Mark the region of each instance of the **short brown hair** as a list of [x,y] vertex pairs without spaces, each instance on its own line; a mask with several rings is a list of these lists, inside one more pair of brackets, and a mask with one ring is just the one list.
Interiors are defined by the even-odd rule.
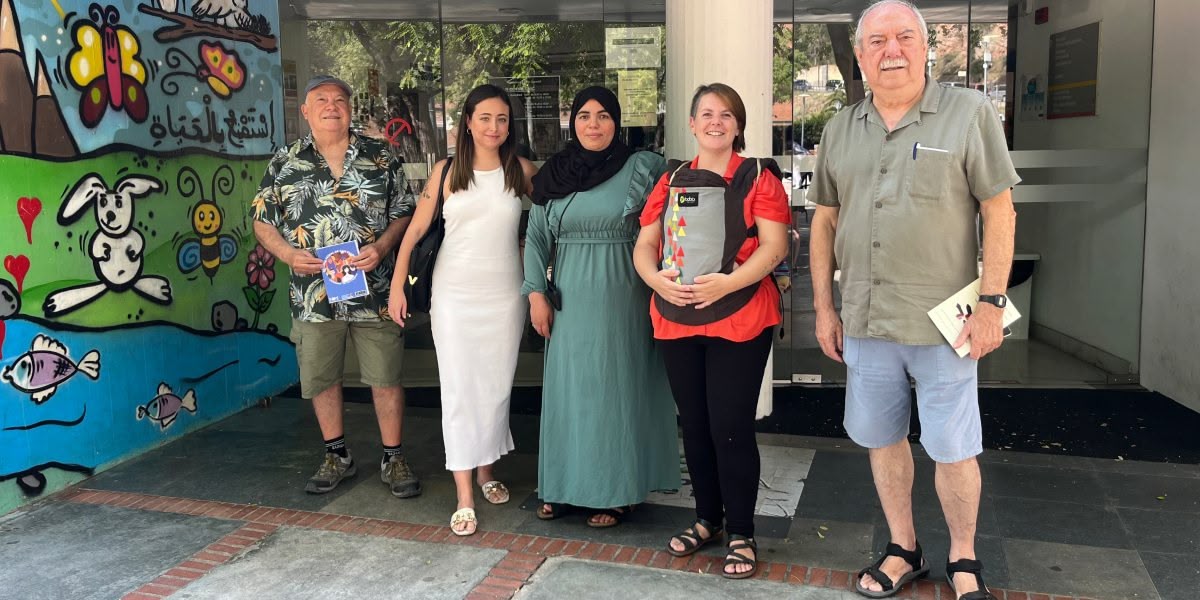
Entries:
[[709,84],[703,84],[698,87],[691,101],[690,115],[693,119],[696,115],[700,99],[707,94],[714,94],[718,96],[734,115],[739,131],[734,140],[732,148],[734,152],[740,152],[745,149],[746,110],[740,95],[731,87],[725,84],[716,82]]

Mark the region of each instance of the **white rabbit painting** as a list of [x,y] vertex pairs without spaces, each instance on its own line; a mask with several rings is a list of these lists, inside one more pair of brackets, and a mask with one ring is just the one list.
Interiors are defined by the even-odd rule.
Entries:
[[122,292],[130,289],[153,302],[160,304],[170,304],[172,291],[169,281],[163,277],[143,274],[143,257],[145,249],[145,238],[134,226],[134,200],[161,189],[161,183],[154,178],[137,175],[124,176],[111,189],[98,174],[92,173],[81,178],[65,197],[57,218],[59,224],[65,226],[77,221],[91,204],[97,229],[91,239],[88,249],[98,281],[58,290],[47,297],[42,307],[46,317],[55,317],[75,310],[97,299],[107,291]]

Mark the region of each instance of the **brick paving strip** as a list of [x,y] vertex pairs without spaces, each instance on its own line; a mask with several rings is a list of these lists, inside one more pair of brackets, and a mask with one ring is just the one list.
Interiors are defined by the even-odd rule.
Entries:
[[[687,557],[675,557],[658,549],[483,530],[472,536],[455,536],[449,527],[407,523],[399,521],[223,502],[77,488],[72,488],[58,494],[58,499],[75,503],[100,505],[239,521],[245,524],[124,597],[124,600],[155,600],[170,596],[215,568],[252,549],[281,526],[295,527],[434,543],[453,544],[507,550],[506,554],[466,596],[466,600],[508,600],[526,584],[548,557],[564,557],[715,575],[720,575],[722,559],[698,554]],[[855,573],[779,562],[760,561],[756,579],[806,586],[854,590]],[[956,600],[946,583],[920,580],[894,597],[913,600]],[[1043,594],[993,588],[992,592],[1000,600],[1093,600],[1081,597]]]

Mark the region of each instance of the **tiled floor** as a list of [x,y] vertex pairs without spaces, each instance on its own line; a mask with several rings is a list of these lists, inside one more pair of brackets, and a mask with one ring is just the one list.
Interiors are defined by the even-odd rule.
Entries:
[[[1076,598],[1192,599],[1200,585],[1200,467],[992,451],[981,455],[984,484],[977,551],[991,586]],[[257,407],[86,480],[81,488],[195,499],[362,517],[381,530],[400,522],[442,533],[455,504],[452,480],[444,470],[438,414],[432,409],[410,409],[405,422],[405,451],[424,483],[424,495],[410,500],[395,500],[378,480],[377,433],[371,406],[351,404],[346,409],[347,438],[359,464],[359,474],[328,495],[308,496],[301,488],[320,458],[320,442],[310,407],[297,399],[278,398],[267,408]],[[42,573],[68,597],[113,597],[114,587],[147,581],[238,526],[230,521],[50,502],[0,520],[5,542],[0,545],[0,589],[27,590],[43,582],[26,574]],[[827,585],[845,590],[845,576],[871,562],[888,540],[865,452],[842,439],[761,434],[765,484],[780,494],[780,516],[765,504],[757,520],[761,559],[781,566],[780,578],[802,567]],[[636,509],[620,527],[604,530],[589,529],[581,512],[550,523],[536,519],[536,416],[513,416],[517,451],[500,462],[496,473],[509,485],[514,501],[504,506],[479,505],[480,529],[524,536],[577,540],[648,558],[693,516],[687,507],[646,503]],[[948,541],[933,483],[933,466],[918,447],[914,507],[919,535],[936,578],[942,577]],[[321,552],[323,540],[346,545],[346,553],[364,552],[360,541],[286,532],[284,527],[269,537],[278,547],[273,559]],[[724,553],[715,546],[694,559],[705,570]],[[212,598],[204,579],[186,593]],[[90,525],[103,522],[106,532],[128,532],[124,537],[104,537]],[[455,581],[479,583],[479,567]],[[428,551],[400,546],[392,550],[403,555]],[[179,517],[196,525],[177,534]],[[168,545],[171,551],[142,543],[145,539]],[[77,595],[74,590],[94,588],[97,592]],[[146,558],[129,549],[146,547]],[[113,554],[105,563],[104,547]]]

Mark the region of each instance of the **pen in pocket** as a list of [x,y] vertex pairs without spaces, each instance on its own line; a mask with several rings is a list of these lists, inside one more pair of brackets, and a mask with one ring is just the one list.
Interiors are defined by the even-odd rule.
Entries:
[[919,143],[921,142],[915,142],[913,149],[913,160],[916,160],[917,156],[918,150],[923,150],[944,153],[949,153],[949,150],[942,149],[928,146],[924,146]]

